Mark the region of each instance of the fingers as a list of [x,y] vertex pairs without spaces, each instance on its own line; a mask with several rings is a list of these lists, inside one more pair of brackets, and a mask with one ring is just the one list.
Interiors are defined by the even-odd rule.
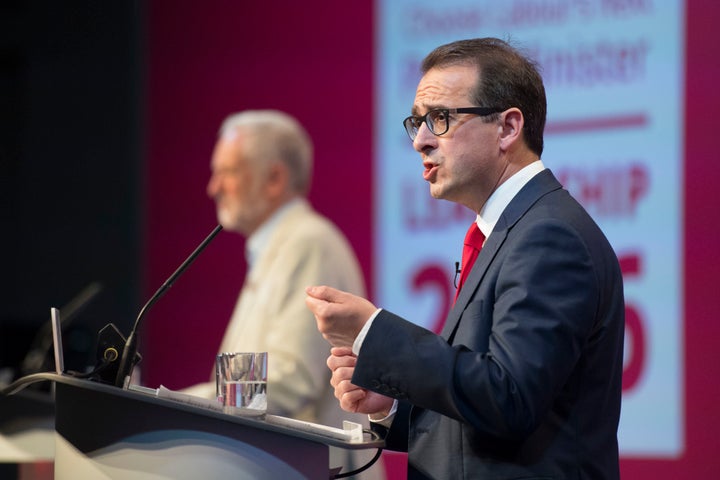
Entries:
[[340,399],[345,393],[361,388],[351,383],[350,378],[346,377],[341,377],[333,376],[330,382],[334,389],[334,394],[336,398]]
[[348,347],[333,347],[331,350],[331,355],[327,359],[327,366],[333,371],[340,367],[353,367],[356,363],[357,359],[353,353],[352,355],[352,349]]
[[306,307],[312,312],[315,317],[317,322],[317,326],[321,333],[325,336],[333,323],[333,315],[337,313],[335,308],[336,304],[331,298],[335,298],[332,293],[328,294],[329,289],[335,292],[342,293],[328,287],[309,287],[305,290],[308,294],[305,299]]
[[327,301],[310,296],[306,296],[305,301],[306,306],[316,317],[316,318],[322,315],[323,308],[327,305]]
[[336,398],[341,400],[344,393],[354,389],[358,388],[350,383],[357,360],[356,356],[352,354],[352,350],[347,347],[336,347],[331,349],[331,354],[327,360],[327,365],[332,372],[330,383],[335,389]]
[[339,356],[344,356],[348,355],[351,356],[355,356],[350,347],[332,347],[330,351],[331,355],[341,357]]
[[354,413],[358,412],[360,408],[361,403],[366,397],[367,392],[365,390],[358,388],[354,389],[346,392],[338,398],[340,406],[343,410]]
[[354,371],[354,367],[339,367],[332,371],[332,374],[330,380],[331,385],[336,388],[345,380],[350,381],[352,378]]
[[333,387],[337,387],[342,381],[351,379],[353,375],[356,361],[355,357],[346,356],[340,357],[332,356],[328,358],[328,366],[332,372],[330,382]]
[[306,288],[307,295],[305,299],[305,303],[308,309],[313,313],[320,324],[325,323],[329,318],[339,314],[347,314],[344,304],[354,297],[350,294],[327,286],[311,286]]
[[310,286],[305,289],[307,295],[312,298],[325,301],[325,302],[338,303],[346,293],[328,286]]
[[351,412],[357,412],[360,407],[361,402],[366,398],[367,391],[351,383],[350,379],[352,374],[352,368],[347,368],[343,367],[334,371],[331,379],[331,383],[334,388],[334,395],[338,400],[340,405],[343,410]]

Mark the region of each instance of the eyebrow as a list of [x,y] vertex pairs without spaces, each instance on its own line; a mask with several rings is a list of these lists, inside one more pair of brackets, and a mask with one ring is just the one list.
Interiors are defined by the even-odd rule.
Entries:
[[[426,107],[426,112],[428,112],[432,110],[444,108],[449,108],[444,105],[438,104],[431,104],[429,105],[424,105],[425,109]],[[413,105],[412,109],[411,110],[411,115],[419,117],[419,108],[417,105]]]

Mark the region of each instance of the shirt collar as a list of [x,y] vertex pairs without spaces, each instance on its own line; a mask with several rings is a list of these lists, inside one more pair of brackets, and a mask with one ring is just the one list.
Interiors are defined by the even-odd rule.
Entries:
[[500,216],[510,202],[521,189],[528,182],[537,174],[546,168],[541,160],[537,160],[521,169],[516,173],[500,185],[491,195],[477,216],[476,221],[479,228],[486,238],[491,234]]
[[247,263],[251,267],[268,244],[271,236],[282,219],[294,205],[304,202],[303,198],[294,198],[280,207],[254,232],[247,238],[245,246],[245,255]]

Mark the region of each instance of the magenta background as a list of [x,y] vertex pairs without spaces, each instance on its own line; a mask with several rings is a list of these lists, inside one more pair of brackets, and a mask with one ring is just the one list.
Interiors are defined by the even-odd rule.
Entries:
[[[219,124],[228,113],[246,108],[278,108],[293,114],[306,126],[316,145],[316,170],[311,199],[316,208],[337,223],[349,238],[359,257],[368,283],[372,281],[373,147],[373,59],[374,39],[372,2],[347,2],[330,0],[253,2],[153,0],[148,11],[146,172],[145,263],[143,295],[147,299],[215,226],[214,206],[205,194],[210,157]],[[686,453],[676,460],[621,459],[622,478],[691,479],[714,476],[720,467],[719,449],[720,415],[715,409],[720,397],[720,359],[718,354],[720,299],[715,281],[720,270],[720,214],[712,180],[719,175],[715,118],[720,111],[720,48],[716,26],[720,16],[720,2],[691,0],[687,2],[687,31],[685,207],[685,369]],[[213,357],[244,276],[243,241],[239,235],[223,232],[146,317],[144,327],[142,374],[146,385],[179,388],[210,377]],[[404,472],[400,462],[390,462],[391,479]]]

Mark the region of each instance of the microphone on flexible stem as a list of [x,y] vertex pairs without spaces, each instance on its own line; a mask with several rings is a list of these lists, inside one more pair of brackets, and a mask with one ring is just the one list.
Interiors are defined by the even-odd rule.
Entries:
[[162,297],[167,290],[171,287],[174,282],[205,248],[210,242],[222,229],[222,225],[217,225],[214,229],[169,278],[164,283],[155,293],[142,308],[128,337],[125,343],[115,380],[116,386],[125,388],[129,382],[133,368],[136,362],[137,348],[137,333],[141,322],[146,313],[153,304]]

